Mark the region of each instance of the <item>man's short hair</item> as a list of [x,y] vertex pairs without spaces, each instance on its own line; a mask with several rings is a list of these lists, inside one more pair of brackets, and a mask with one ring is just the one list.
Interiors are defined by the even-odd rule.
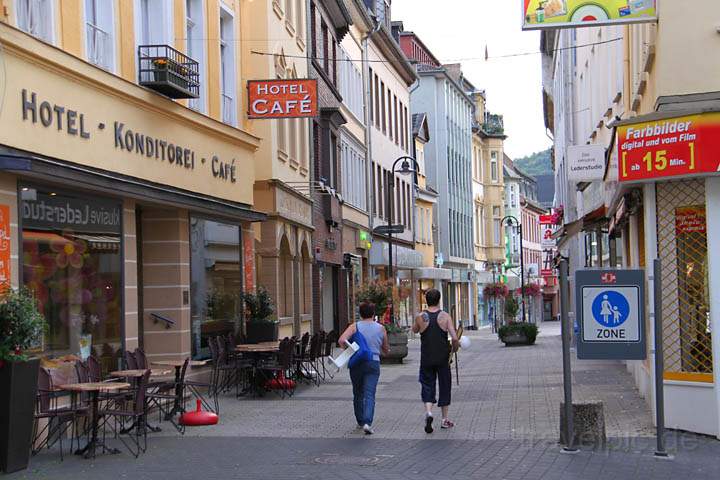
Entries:
[[376,312],[376,308],[375,304],[368,302],[362,302],[359,306],[359,314],[362,319],[369,319],[374,318]]
[[430,289],[425,293],[426,302],[429,307],[433,307],[438,306],[441,298],[441,293],[436,289]]

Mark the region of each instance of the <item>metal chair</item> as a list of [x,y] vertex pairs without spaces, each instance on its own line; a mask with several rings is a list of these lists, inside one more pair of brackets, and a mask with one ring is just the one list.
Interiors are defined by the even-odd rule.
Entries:
[[[105,428],[112,419],[112,428],[114,436],[119,439],[128,450],[136,458],[147,450],[147,432],[148,428],[146,424],[147,408],[146,400],[148,379],[150,375],[150,370],[146,370],[142,377],[138,381],[134,394],[131,408],[125,408],[128,404],[117,404],[117,408],[108,408],[100,409],[98,413],[103,420],[102,424],[103,428],[103,445],[105,442],[107,428]],[[132,427],[128,428],[123,427],[128,422],[132,422]],[[123,435],[127,436],[132,445],[127,442],[123,439]]]
[[138,366],[137,361],[134,354],[133,353],[129,351],[125,351],[124,356],[125,368],[129,370],[137,370]]

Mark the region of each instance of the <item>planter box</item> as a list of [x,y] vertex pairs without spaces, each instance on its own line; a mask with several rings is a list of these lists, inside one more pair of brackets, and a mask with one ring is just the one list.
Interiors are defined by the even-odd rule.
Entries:
[[402,332],[400,333],[388,333],[388,340],[390,347],[389,354],[381,356],[381,360],[386,363],[402,363],[404,358],[408,356],[408,337],[406,333]]
[[526,335],[518,333],[514,334],[501,337],[501,341],[507,346],[520,345],[531,345]]
[[264,342],[277,341],[278,339],[279,326],[278,322],[254,322],[250,321],[246,323],[246,333],[247,343],[254,344]]
[[40,359],[32,359],[26,362],[6,362],[0,369],[0,470],[9,473],[27,468],[31,452],[32,437],[37,388],[38,374]]

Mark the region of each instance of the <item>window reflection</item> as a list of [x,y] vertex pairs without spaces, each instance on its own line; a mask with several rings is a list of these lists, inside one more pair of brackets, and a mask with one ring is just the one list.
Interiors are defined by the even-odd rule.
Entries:
[[209,338],[238,332],[241,318],[239,296],[242,289],[241,248],[241,235],[239,226],[193,217],[191,221],[191,290],[192,354],[195,359],[209,358],[210,354],[208,343]]

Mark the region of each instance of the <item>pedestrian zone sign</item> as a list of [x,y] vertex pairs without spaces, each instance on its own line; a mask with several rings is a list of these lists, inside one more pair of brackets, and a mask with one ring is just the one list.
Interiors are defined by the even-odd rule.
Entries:
[[640,270],[578,270],[576,274],[576,293],[578,317],[578,359],[646,359],[644,300],[644,272]]

